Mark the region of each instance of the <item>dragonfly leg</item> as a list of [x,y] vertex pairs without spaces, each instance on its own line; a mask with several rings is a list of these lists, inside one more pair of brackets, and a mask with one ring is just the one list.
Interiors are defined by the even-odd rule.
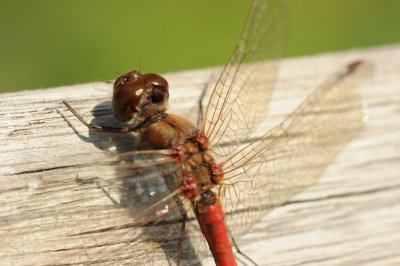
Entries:
[[[185,233],[187,220],[187,212],[182,202],[179,197],[175,196],[174,195],[174,199],[178,207],[182,217],[182,221],[181,228],[180,236],[178,246],[178,253],[177,264],[178,266],[180,265],[180,261],[183,255],[183,242],[185,237]],[[172,185],[168,182],[166,182],[167,186],[170,185]]]
[[[180,265],[180,261],[183,255],[183,244],[185,237],[186,224],[187,222],[188,217],[186,209],[180,198],[178,196],[174,196],[174,198],[175,202],[179,209],[179,211],[182,217],[181,231],[178,246],[178,252],[177,265]],[[174,191],[178,184],[174,182],[174,180],[173,176],[168,176],[168,175],[164,177],[165,179],[165,183],[168,188],[170,191]],[[182,177],[179,179],[181,180],[184,178]],[[181,182],[180,180],[179,183]]]
[[77,117],[80,122],[86,126],[89,130],[99,132],[118,133],[126,133],[138,131],[136,127],[130,128],[132,127],[119,127],[121,128],[113,127],[101,126],[93,124],[90,124],[85,121],[68,102],[64,100],[63,102],[66,107]]
[[234,237],[231,238],[231,239],[234,246],[237,252],[238,253],[244,257],[254,265],[257,266],[258,264],[247,255],[243,252],[241,250]]
[[184,240],[186,227],[187,217],[186,211],[184,211],[181,228],[180,238],[179,241],[178,250],[178,254],[177,265],[179,266],[181,257],[183,256],[183,242]]

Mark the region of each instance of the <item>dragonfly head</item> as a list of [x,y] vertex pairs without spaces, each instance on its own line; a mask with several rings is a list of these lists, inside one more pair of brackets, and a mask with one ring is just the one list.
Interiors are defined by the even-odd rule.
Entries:
[[120,122],[132,122],[137,124],[142,122],[146,119],[151,116],[165,111],[168,101],[169,96],[168,89],[168,82],[162,76],[155,74],[143,74],[138,71],[132,71],[118,77],[114,83],[112,106],[114,115]]

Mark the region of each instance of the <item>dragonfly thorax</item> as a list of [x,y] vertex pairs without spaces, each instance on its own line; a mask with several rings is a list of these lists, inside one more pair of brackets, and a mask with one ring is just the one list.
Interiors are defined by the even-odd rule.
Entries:
[[176,163],[180,165],[181,173],[181,184],[187,187],[186,193],[192,197],[197,196],[206,190],[212,188],[222,180],[223,174],[215,163],[212,155],[207,151],[208,139],[190,122],[185,119],[178,116],[166,114],[158,120],[140,130],[140,149],[171,149],[175,151]]

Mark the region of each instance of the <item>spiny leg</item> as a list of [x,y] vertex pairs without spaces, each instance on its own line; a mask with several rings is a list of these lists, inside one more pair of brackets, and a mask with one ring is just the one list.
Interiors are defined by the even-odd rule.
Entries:
[[180,265],[180,261],[183,255],[183,242],[185,237],[185,233],[187,220],[187,212],[182,202],[179,197],[175,196],[174,199],[179,209],[180,213],[182,217],[182,221],[181,228],[180,236],[178,246],[178,253],[177,264],[178,266]]
[[184,209],[184,215],[181,210],[182,217],[183,215],[182,219],[181,231],[178,248],[178,254],[177,265],[179,266],[180,264],[180,259],[182,258],[183,254],[183,243],[185,235],[186,226],[187,218],[187,214],[185,210]]
[[[180,261],[183,255],[183,243],[185,236],[186,225],[188,217],[186,208],[185,207],[179,196],[176,195],[173,197],[175,202],[179,209],[182,219],[181,229],[178,247],[178,252],[177,265],[180,265]],[[176,187],[179,187],[179,183],[181,183],[184,178],[183,176],[180,177],[178,182],[177,183],[175,177],[174,179],[174,174],[168,174],[164,176],[165,183],[169,190],[172,191],[176,190]]]

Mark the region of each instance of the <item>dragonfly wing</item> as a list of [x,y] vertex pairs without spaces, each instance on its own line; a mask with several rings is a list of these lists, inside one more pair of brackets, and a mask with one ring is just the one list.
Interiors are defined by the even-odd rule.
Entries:
[[[163,252],[167,255],[166,257],[172,264],[178,261],[180,240],[181,242],[182,254],[179,261],[182,265],[195,265],[204,258],[211,256],[211,252],[204,236],[200,228],[190,200],[181,195],[180,182],[180,165],[170,161],[171,156],[163,155],[169,153],[167,149],[159,151],[150,151],[128,152],[123,154],[122,157],[125,163],[120,168],[119,178],[122,182],[121,187],[125,188],[128,206],[126,206],[130,213],[132,226],[141,233],[137,235],[134,243],[145,241],[149,243],[149,248],[145,250],[150,254],[147,259],[155,260]],[[186,221],[184,235],[181,241],[182,226],[184,216],[186,216]],[[126,248],[132,248],[132,244],[128,244]],[[132,171],[137,173],[132,178]],[[153,254],[158,254],[152,259]],[[138,167],[141,165],[146,167]]]
[[315,91],[289,116],[278,126],[263,136],[237,151],[236,153],[224,162],[223,167],[225,174],[226,185],[222,186],[220,190],[223,195],[228,226],[233,235],[241,234],[257,221],[272,208],[283,203],[295,194],[315,182],[324,170],[343,148],[349,142],[356,136],[362,127],[362,115],[361,100],[356,90],[358,84],[362,78],[371,76],[372,65],[355,63],[340,71]]
[[271,97],[278,74],[278,63],[277,59],[281,57],[282,51],[285,45],[287,26],[287,1],[267,0],[257,0],[253,2],[242,34],[238,44],[223,71],[211,95],[201,127],[204,133],[209,139],[212,152],[221,157],[225,156],[231,152],[256,129],[267,113]]
[[[124,209],[124,218],[118,217],[119,223],[111,227],[97,227],[86,230],[73,236],[79,239],[79,245],[73,248],[85,249],[90,260],[94,259],[100,263],[113,262],[135,264],[143,263],[153,265],[157,262],[168,260],[172,266],[178,262],[180,240],[183,253],[179,260],[182,265],[195,265],[203,258],[211,255],[208,246],[200,229],[190,201],[182,195],[181,182],[181,165],[176,163],[171,155],[174,151],[168,150],[147,150],[120,153],[115,155],[110,155],[115,162],[115,177],[99,176],[94,180],[79,180],[80,185],[95,185],[104,192],[104,196],[110,198],[110,208]],[[182,224],[186,215],[186,228],[181,242]],[[100,223],[97,216],[93,218],[92,224]],[[107,166],[110,162],[104,162]],[[112,206],[112,200],[116,206]]]

